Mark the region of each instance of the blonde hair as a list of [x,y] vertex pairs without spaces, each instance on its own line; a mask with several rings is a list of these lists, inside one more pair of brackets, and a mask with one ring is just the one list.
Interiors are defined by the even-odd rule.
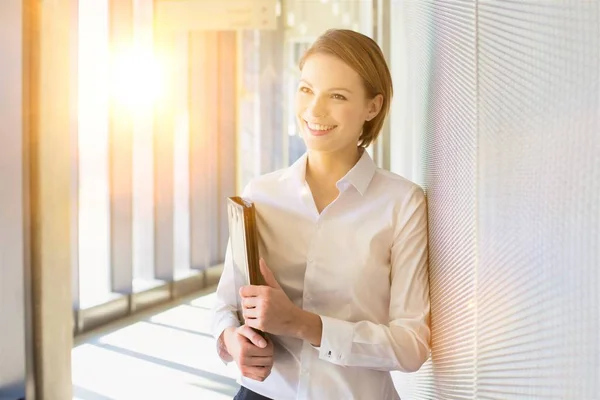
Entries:
[[305,53],[298,64],[301,71],[307,59],[312,55],[318,53],[324,53],[336,56],[358,73],[363,82],[368,98],[373,99],[380,93],[383,97],[382,108],[375,118],[364,123],[362,133],[359,139],[359,147],[367,148],[379,135],[389,110],[393,92],[392,78],[384,56],[380,48],[374,40],[365,35],[351,30],[337,29],[330,29],[320,36]]

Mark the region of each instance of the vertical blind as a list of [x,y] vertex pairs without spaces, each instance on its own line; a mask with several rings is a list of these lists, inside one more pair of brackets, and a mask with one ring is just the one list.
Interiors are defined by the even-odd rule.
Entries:
[[402,399],[600,399],[600,298],[598,294],[600,245],[600,2],[579,0],[566,1],[406,1],[399,4],[405,49],[410,59],[406,77],[407,106],[420,107],[412,113],[412,129],[417,130],[423,146],[423,179],[429,206],[433,348],[431,360],[416,374],[394,374],[395,381]]

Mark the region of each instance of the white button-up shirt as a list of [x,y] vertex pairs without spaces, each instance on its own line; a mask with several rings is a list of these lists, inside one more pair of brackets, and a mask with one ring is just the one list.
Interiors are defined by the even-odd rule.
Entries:
[[[253,179],[244,190],[243,196],[253,201],[256,208],[259,236],[259,252],[288,296],[296,305],[322,317],[322,340],[319,348],[313,347],[310,343],[290,337],[272,336],[275,346],[273,371],[263,383],[242,376],[238,382],[256,392],[276,400],[298,399],[333,400],[351,399],[378,400],[399,399],[389,372],[395,370],[410,372],[418,370],[430,355],[430,335],[429,320],[430,308],[427,260],[427,214],[424,193],[419,186],[402,177],[376,167],[366,150],[358,162],[337,184],[339,196],[319,214],[305,179],[307,155],[303,156],[290,167]],[[228,248],[214,308],[213,335],[218,339],[225,328],[240,325],[235,313],[237,291],[233,283],[231,256]],[[224,361],[229,361],[228,355],[219,352]]]

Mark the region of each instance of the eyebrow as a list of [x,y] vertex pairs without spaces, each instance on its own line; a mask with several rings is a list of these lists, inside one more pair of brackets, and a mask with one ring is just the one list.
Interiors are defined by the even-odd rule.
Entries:
[[[348,89],[344,88],[330,88],[329,91],[345,91],[349,93],[352,93],[352,91]],[[313,87],[312,86],[309,82],[304,79],[302,79],[301,77],[300,82],[303,82],[309,86]]]

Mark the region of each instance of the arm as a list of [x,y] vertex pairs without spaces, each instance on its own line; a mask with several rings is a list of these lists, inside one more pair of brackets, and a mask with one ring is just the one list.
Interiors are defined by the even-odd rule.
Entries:
[[236,328],[241,325],[236,313],[236,301],[235,294],[236,294],[231,253],[230,243],[228,243],[226,253],[223,270],[216,292],[216,297],[212,312],[212,332],[213,336],[217,341],[217,351],[221,359],[226,362],[230,362],[234,360],[227,350],[225,343],[224,336],[225,331],[229,328]]
[[234,280],[230,244],[228,244],[224,266],[224,270],[218,285],[213,311],[212,332],[217,341],[217,353],[226,364],[234,360],[242,375],[251,379],[262,382],[270,375],[273,364],[273,356],[274,348],[271,339],[265,340],[256,332],[246,325],[240,326],[236,311],[237,304],[236,297],[237,292]]
[[430,335],[429,320],[430,308],[427,251],[427,215],[425,198],[421,189],[417,188],[409,195],[401,208],[396,224],[394,240],[391,250],[391,297],[389,313],[390,317],[389,325],[380,325],[368,321],[350,322],[302,311],[296,336],[318,347],[320,358],[342,366],[354,366],[386,371],[397,370],[409,372],[417,371],[428,358],[430,351]]

